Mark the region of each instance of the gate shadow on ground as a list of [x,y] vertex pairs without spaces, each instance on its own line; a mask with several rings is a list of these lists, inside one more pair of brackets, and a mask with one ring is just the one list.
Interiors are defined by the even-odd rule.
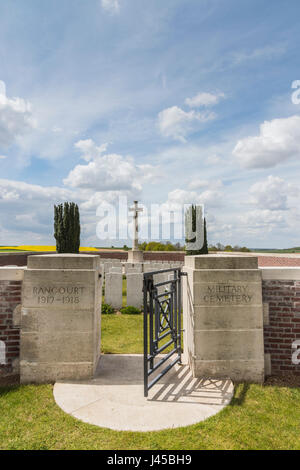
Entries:
[[[233,394],[233,387],[230,379],[224,380],[209,378],[194,378],[188,366],[189,365],[176,365],[149,390],[148,402],[163,402],[199,404],[223,406],[229,402]],[[140,386],[141,390],[141,395],[143,395],[143,355],[109,354],[101,356],[94,378],[88,381],[80,381],[79,383],[83,385],[116,386],[128,385],[129,386]],[[79,382],[68,381],[66,382],[75,384]],[[160,360],[161,356],[156,359]]]
[[191,373],[188,366],[178,366],[176,370],[159,385],[152,395],[150,390],[150,393],[149,401],[174,402],[194,404],[217,405],[223,406],[225,404],[232,398],[232,385],[230,380],[224,380],[208,378],[194,378]]

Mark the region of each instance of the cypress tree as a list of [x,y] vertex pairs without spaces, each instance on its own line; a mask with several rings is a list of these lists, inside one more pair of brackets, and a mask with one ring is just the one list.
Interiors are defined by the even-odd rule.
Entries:
[[[206,220],[204,217],[204,223],[203,227],[204,233],[204,237],[203,246],[198,250],[186,250],[186,255],[191,255],[208,254],[207,233],[206,224]],[[192,205],[192,231],[196,233],[196,206]],[[192,238],[194,239],[189,240],[192,243],[196,241],[196,237]],[[187,239],[186,242],[188,242],[188,241]]]
[[54,206],[54,236],[56,240],[56,248],[58,253],[64,252],[64,248],[63,243],[64,239],[63,226],[63,205],[61,204],[57,206]]
[[204,217],[204,242],[202,247],[198,254],[208,254],[208,250],[207,235],[206,224],[206,220]]
[[54,206],[54,236],[56,240],[56,251],[59,253],[79,253],[80,243],[80,219],[78,205],[72,202],[70,203],[66,202],[63,204],[59,204],[58,206]]
[[81,232],[80,224],[80,220],[79,209],[77,204],[74,204],[74,249],[77,254],[79,252],[80,244],[80,230]]
[[63,218],[64,238],[64,247],[65,253],[70,252],[72,252],[70,242],[70,219],[69,208],[69,204],[70,203],[66,202],[64,204]]

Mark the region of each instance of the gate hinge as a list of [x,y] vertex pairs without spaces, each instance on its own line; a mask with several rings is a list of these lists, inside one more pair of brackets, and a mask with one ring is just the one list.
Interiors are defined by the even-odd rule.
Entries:
[[181,276],[187,276],[188,274],[189,273],[183,272],[181,270],[180,275]]

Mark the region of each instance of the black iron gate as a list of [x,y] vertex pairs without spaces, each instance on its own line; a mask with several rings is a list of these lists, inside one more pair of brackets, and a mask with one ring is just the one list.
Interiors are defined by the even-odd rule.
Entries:
[[[149,389],[173,367],[177,363],[181,363],[181,277],[184,273],[181,272],[181,268],[169,269],[144,273],[143,289],[144,295],[144,396],[147,397]],[[169,279],[159,282],[154,283],[154,276],[164,274]],[[151,378],[156,371],[157,375],[151,379]],[[167,362],[172,356],[172,361],[168,363]],[[167,350],[163,356],[159,356],[166,350]]]

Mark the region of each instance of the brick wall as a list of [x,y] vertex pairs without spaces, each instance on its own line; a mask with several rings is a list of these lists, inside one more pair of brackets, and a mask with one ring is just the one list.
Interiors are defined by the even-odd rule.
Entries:
[[21,298],[22,280],[6,280],[0,279],[0,338],[2,349],[2,353],[0,356],[3,360],[3,342],[5,345],[5,364],[0,364],[0,376],[2,375],[13,374],[17,372],[17,365],[19,357],[20,343],[20,331],[19,327],[14,326],[14,312],[16,307],[21,304]]
[[[295,360],[300,359],[300,352],[296,353],[300,345],[300,280],[279,280],[273,279],[271,280],[263,280],[263,302],[268,303],[269,309],[269,319],[268,324],[264,326],[265,349],[265,354],[270,354],[271,360],[271,371],[272,375],[285,375],[289,374],[300,375],[300,364],[294,364]],[[299,341],[298,346],[295,342]]]

